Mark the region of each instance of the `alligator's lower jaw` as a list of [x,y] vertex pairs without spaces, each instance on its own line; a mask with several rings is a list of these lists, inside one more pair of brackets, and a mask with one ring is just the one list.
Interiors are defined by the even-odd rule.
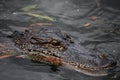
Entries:
[[[71,69],[86,75],[91,76],[106,76],[110,74],[111,74],[111,71],[110,73],[108,69],[100,70],[87,70],[82,68],[78,68],[67,63],[63,62],[64,66],[68,68],[69,69]],[[111,69],[112,69],[112,68],[111,67]]]
[[116,67],[117,66],[117,62],[113,60],[109,60],[106,64],[97,66],[86,65],[78,63],[72,62],[64,62],[66,61],[63,62],[68,68],[73,69],[84,74],[92,76],[105,76],[111,74],[112,74],[111,69],[113,71]]
[[74,71],[75,70],[86,75],[91,76],[106,76],[110,74],[109,72],[105,70],[106,71],[89,71],[82,69],[75,69],[74,67]]

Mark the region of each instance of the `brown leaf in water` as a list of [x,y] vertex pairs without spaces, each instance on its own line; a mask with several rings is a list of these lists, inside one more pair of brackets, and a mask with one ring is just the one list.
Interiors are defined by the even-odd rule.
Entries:
[[86,23],[82,26],[84,27],[88,27],[92,24],[90,23]]
[[13,56],[13,54],[7,54],[5,55],[1,55],[0,58],[1,59],[7,58]]
[[53,24],[50,23],[34,23],[29,26],[48,26]]
[[96,16],[90,16],[89,19],[94,21],[98,19],[98,17]]

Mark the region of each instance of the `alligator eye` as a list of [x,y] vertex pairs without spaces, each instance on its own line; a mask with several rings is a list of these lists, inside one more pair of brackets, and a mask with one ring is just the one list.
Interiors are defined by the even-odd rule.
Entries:
[[54,46],[59,46],[60,44],[60,42],[56,40],[54,40],[50,43]]

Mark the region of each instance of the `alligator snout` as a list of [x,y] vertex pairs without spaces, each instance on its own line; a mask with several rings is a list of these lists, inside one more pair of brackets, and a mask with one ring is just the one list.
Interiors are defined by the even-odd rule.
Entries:
[[103,54],[96,55],[98,54],[91,55],[87,55],[83,54],[82,56],[82,54],[75,56],[76,55],[74,52],[74,56],[70,56],[73,57],[69,63],[69,65],[72,65],[75,70],[84,74],[90,75],[93,76],[103,76],[111,74],[114,69],[115,69],[117,65],[117,61],[112,58],[111,56],[107,56]]

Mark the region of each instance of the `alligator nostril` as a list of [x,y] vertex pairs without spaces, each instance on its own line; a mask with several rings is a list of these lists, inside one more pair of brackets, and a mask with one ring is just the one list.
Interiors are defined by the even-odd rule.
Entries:
[[99,58],[102,59],[106,56],[105,55],[101,53],[101,54],[98,55]]
[[114,68],[117,64],[117,62],[115,61],[110,61],[112,62],[108,62],[106,65],[102,66],[101,67],[105,69],[110,69]]
[[114,62],[110,62],[112,63],[108,66],[113,67],[117,65],[117,62],[116,61],[112,61]]

